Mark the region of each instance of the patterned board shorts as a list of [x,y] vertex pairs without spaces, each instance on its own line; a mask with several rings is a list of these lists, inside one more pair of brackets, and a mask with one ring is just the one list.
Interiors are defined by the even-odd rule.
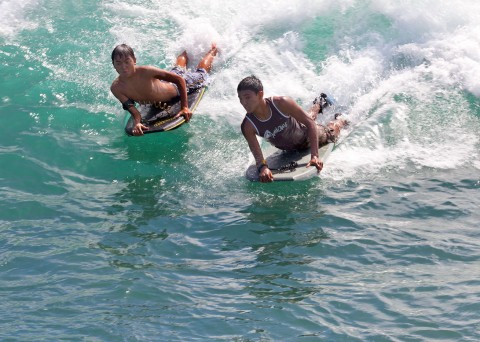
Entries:
[[171,71],[172,72],[180,76],[185,79],[186,85],[189,92],[207,85],[208,83],[208,74],[206,70],[202,68],[199,68],[195,70],[187,70],[184,68],[178,66],[174,66]]

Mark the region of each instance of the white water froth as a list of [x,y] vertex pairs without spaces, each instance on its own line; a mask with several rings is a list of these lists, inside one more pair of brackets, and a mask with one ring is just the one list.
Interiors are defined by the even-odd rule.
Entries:
[[26,29],[34,29],[38,26],[36,23],[25,18],[26,12],[38,6],[39,2],[38,0],[2,0],[0,3],[0,37],[7,38],[12,38],[19,32]]

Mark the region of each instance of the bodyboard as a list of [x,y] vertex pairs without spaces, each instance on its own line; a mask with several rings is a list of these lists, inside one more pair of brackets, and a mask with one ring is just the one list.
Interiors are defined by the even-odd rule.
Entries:
[[[144,134],[163,132],[169,131],[177,128],[186,122],[183,116],[174,119],[174,116],[180,111],[181,107],[180,97],[178,97],[169,102],[160,104],[153,104],[139,105],[138,108],[141,114],[142,119],[141,120],[142,123],[150,129],[144,131]],[[188,93],[188,104],[191,111],[194,112],[201,100],[207,88],[208,87],[202,87]],[[133,136],[132,131],[134,124],[134,118],[128,113],[128,120],[125,127],[126,135]]]
[[[296,181],[309,179],[317,175],[317,169],[313,166],[306,167],[311,157],[310,148],[296,151],[283,151],[272,147],[266,151],[267,157],[266,159],[268,166],[272,172],[274,181]],[[259,181],[259,173],[255,161],[253,161],[248,167],[245,173],[246,178],[251,181]],[[334,143],[329,143],[319,149],[319,159],[325,162],[334,146]]]

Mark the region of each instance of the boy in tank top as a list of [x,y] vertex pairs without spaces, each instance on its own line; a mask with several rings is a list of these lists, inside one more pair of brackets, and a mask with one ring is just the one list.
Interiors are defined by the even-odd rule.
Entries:
[[[247,112],[241,126],[242,132],[255,159],[259,172],[259,178],[261,182],[273,182],[273,176],[265,160],[259,143],[256,137],[257,135],[268,140],[274,146],[283,150],[298,150],[310,147],[311,159],[306,167],[315,166],[319,173],[323,167],[323,163],[318,156],[318,148],[330,142],[335,142],[341,130],[347,123],[345,119],[336,118],[325,127],[315,122],[319,104],[314,105],[308,114],[290,97],[282,96],[276,96],[269,98],[264,98],[263,85],[258,78],[253,75],[243,79],[236,88],[240,102]],[[311,141],[317,142],[310,145]]]

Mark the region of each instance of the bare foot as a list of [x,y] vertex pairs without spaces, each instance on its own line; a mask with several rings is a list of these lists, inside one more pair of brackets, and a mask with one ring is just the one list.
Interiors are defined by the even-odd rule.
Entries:
[[211,48],[209,52],[211,55],[216,56],[218,51],[218,49],[216,43],[212,43]]

